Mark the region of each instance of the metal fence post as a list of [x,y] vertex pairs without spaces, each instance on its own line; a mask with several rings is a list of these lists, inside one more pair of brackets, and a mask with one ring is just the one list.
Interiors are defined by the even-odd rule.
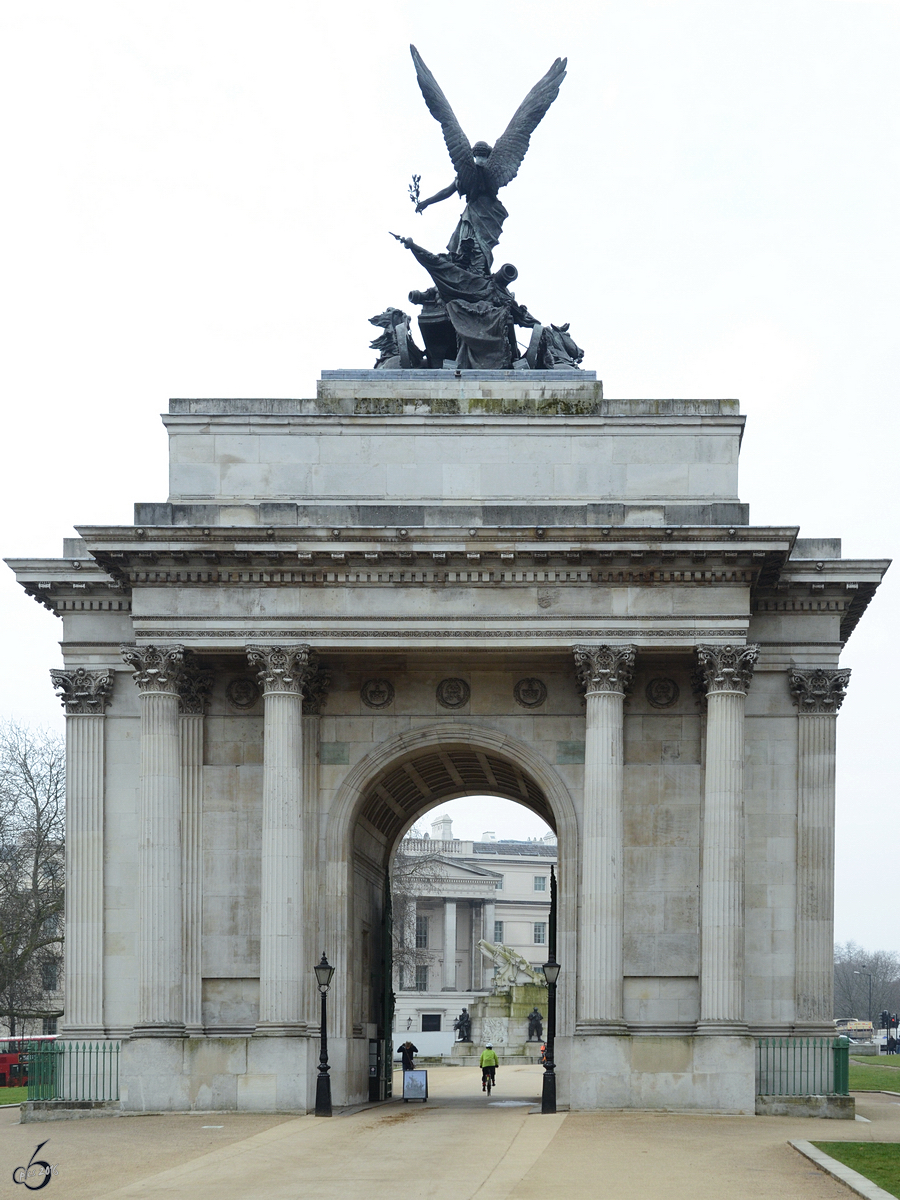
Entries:
[[834,1093],[838,1095],[849,1095],[849,1039],[843,1036],[835,1039],[833,1045],[834,1077]]

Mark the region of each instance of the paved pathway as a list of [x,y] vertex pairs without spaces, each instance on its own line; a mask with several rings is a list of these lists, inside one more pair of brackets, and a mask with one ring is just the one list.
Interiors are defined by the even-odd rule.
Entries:
[[430,1098],[427,1104],[395,1102],[324,1120],[308,1117],[217,1114],[112,1118],[18,1125],[18,1110],[0,1111],[0,1197],[18,1192],[11,1180],[13,1167],[27,1162],[38,1142],[49,1139],[40,1156],[60,1168],[42,1195],[49,1200],[131,1200],[176,1197],[180,1200],[478,1200],[545,1200],[549,1197],[640,1200],[846,1200],[851,1194],[788,1146],[788,1139],[900,1141],[900,1096],[858,1096],[858,1111],[871,1123],[646,1113],[572,1114],[547,1117],[529,1112],[541,1086],[539,1066],[502,1069],[490,1104],[481,1093],[477,1069],[445,1068],[429,1070]]

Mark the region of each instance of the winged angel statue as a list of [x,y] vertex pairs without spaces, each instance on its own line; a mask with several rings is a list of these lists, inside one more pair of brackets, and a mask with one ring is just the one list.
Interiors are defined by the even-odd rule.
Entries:
[[531,136],[557,96],[566,72],[567,60],[557,58],[547,73],[530,91],[493,147],[481,140],[471,146],[440,87],[415,47],[410,48],[422,94],[430,112],[440,124],[456,175],[452,184],[417,204],[417,212],[456,193],[466,198],[466,205],[447,248],[451,254],[462,256],[476,273],[489,274],[492,265],[493,249],[498,243],[503,223],[508,214],[498,197],[498,191],[516,177],[528,148]]

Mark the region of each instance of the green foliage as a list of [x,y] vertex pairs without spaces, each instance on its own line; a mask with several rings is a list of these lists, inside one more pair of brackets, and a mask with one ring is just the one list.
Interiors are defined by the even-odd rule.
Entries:
[[900,1197],[900,1143],[843,1142],[818,1141],[811,1143],[830,1156],[859,1173],[895,1197]]

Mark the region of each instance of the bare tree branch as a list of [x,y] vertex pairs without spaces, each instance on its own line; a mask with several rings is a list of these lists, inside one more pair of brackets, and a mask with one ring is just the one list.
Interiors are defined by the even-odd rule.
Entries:
[[42,730],[33,730],[14,721],[0,722],[0,1014],[13,1036],[18,1022],[39,1019],[55,1011],[47,993],[57,989],[49,986],[60,970],[62,958],[65,860],[65,748],[63,739]]

